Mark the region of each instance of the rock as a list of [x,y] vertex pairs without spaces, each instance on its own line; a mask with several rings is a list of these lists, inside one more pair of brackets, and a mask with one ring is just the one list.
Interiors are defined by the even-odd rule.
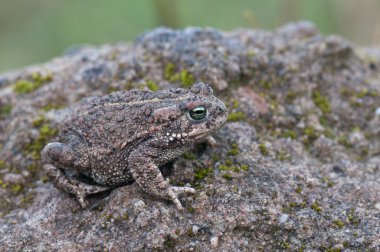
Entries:
[[[0,76],[0,251],[57,250],[82,251],[146,251],[157,250],[202,251],[222,249],[226,251],[326,251],[330,250],[379,251],[380,135],[380,50],[376,48],[360,48],[337,36],[323,36],[309,21],[285,25],[273,32],[245,29],[224,32],[211,28],[188,28],[181,30],[160,28],[144,33],[133,42],[73,49],[49,62]],[[162,167],[163,174],[174,185],[191,185],[198,192],[194,195],[183,195],[180,199],[185,211],[179,212],[172,203],[155,199],[143,194],[135,184],[130,185],[90,197],[90,207],[82,210],[72,196],[53,187],[41,172],[39,151],[47,141],[54,141],[59,123],[74,105],[116,90],[183,87],[204,80],[214,87],[215,95],[225,101],[230,113],[228,123],[214,135],[217,145],[200,144],[180,158]]]
[[287,214],[282,214],[279,218],[279,222],[280,224],[285,223],[288,219],[289,215]]
[[210,241],[211,247],[214,248],[218,247],[219,239],[217,236],[215,236],[211,238]]

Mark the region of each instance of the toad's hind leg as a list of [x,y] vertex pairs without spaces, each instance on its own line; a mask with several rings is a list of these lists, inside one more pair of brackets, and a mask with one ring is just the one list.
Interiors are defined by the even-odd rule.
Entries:
[[83,208],[87,207],[87,203],[85,199],[86,195],[94,194],[105,191],[109,189],[109,187],[97,186],[87,184],[79,181],[73,178],[69,178],[64,174],[63,169],[75,169],[78,164],[84,162],[80,162],[80,158],[74,153],[72,149],[68,146],[58,142],[53,142],[55,143],[50,143],[45,146],[41,153],[43,168],[44,172],[56,187],[69,193],[75,195],[80,204]]

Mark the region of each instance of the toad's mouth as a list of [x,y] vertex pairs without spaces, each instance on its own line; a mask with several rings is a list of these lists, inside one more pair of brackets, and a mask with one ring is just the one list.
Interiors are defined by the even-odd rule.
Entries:
[[197,129],[192,131],[187,135],[193,139],[197,140],[202,139],[215,132],[221,128],[226,122],[227,121],[222,121],[218,124],[220,125],[216,127],[212,130],[208,129]]

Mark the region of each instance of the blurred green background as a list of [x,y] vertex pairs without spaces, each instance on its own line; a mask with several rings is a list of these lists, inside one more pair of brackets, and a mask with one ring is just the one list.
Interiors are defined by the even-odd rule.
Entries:
[[119,41],[130,41],[143,31],[162,25],[177,28],[188,26],[210,26],[226,30],[241,27],[272,29],[286,22],[306,19],[314,22],[323,33],[331,33],[340,34],[354,42],[360,45],[380,45],[380,0],[374,0],[203,0],[57,0],[0,0],[0,73],[27,65],[45,61],[60,54],[70,46],[80,44],[93,44],[97,45]]

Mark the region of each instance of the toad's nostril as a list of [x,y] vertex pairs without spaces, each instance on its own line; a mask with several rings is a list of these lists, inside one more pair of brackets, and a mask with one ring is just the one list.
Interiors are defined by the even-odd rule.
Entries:
[[225,111],[222,107],[218,106],[217,109],[218,114],[223,114]]

